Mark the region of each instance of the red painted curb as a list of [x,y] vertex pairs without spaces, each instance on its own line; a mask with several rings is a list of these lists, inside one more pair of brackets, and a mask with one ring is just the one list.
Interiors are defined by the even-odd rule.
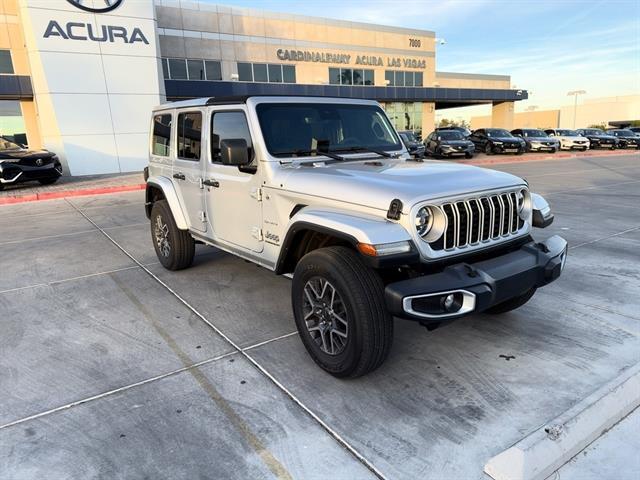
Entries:
[[0,205],[21,203],[70,197],[108,194],[141,190],[146,188],[146,183],[141,184],[114,186],[64,191],[56,191],[2,198],[0,198]]

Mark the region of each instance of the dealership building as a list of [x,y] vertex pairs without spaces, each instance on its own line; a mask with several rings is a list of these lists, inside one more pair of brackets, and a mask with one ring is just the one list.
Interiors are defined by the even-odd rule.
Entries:
[[436,70],[436,51],[439,42],[433,31],[402,28],[225,6],[202,1],[154,0],[0,0],[0,134],[35,148],[42,147],[58,153],[68,174],[77,175],[138,171],[146,164],[151,107],[164,102],[188,98],[239,95],[303,95],[374,99],[382,103],[397,129],[430,132],[434,127],[436,110],[482,104],[491,104],[491,126],[512,128],[515,102],[527,98],[527,92],[511,88],[510,76],[444,72]]

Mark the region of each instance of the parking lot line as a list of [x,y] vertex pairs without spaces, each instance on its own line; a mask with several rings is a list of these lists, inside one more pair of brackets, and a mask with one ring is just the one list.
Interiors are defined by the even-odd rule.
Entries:
[[618,236],[623,235],[623,234],[639,230],[640,226],[636,226],[638,227],[633,227],[629,229],[612,234],[592,240],[575,245],[569,247],[569,249],[573,249],[581,247],[587,245],[593,244],[603,240],[609,239]]
[[50,235],[38,237],[34,237],[25,239],[5,241],[0,242],[0,245],[7,245],[11,244],[22,243],[30,241],[36,241],[40,240],[58,238],[77,235],[91,233],[95,233],[95,229],[90,229],[92,230],[87,230],[68,233],[59,234],[55,235]]
[[110,236],[106,230],[100,227],[88,216],[84,212],[67,200],[68,203],[77,211],[119,249],[134,262],[182,303],[221,337],[260,372],[315,421],[332,437],[377,477],[384,480],[386,478],[380,470],[368,460],[352,445],[343,437],[339,433],[333,429],[280,382],[257,361],[223,332],[218,328],[167,284],[135,258],[114,239]]

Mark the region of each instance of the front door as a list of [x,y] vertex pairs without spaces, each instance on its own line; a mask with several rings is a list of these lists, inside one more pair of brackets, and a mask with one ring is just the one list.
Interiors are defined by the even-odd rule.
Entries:
[[172,170],[173,181],[182,209],[186,216],[191,229],[201,232],[206,232],[207,225],[204,213],[204,204],[202,182],[204,156],[202,150],[202,135],[203,111],[178,112],[176,134],[177,138],[176,159]]
[[[208,220],[215,238],[258,253],[263,250],[261,188],[258,170],[258,164],[253,147],[252,137],[248,124],[245,111],[241,109],[225,110],[219,108],[212,111],[210,123],[210,158],[206,165],[205,200]],[[221,164],[220,141],[228,139],[245,139],[249,149],[249,157],[252,161],[251,165],[241,167]]]

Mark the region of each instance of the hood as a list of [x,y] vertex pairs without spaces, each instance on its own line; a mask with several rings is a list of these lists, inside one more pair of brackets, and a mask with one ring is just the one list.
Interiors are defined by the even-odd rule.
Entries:
[[498,141],[503,142],[507,142],[520,143],[522,140],[518,137],[489,137],[489,140],[494,142]]
[[34,158],[48,158],[54,156],[54,154],[48,151],[44,150],[36,150],[21,149],[17,150],[8,150],[0,151],[0,160],[18,160]]
[[561,139],[576,141],[584,140],[588,140],[588,138],[583,136],[573,136],[559,135],[552,138]]
[[437,161],[413,162],[400,159],[370,160],[377,165],[368,165],[364,162],[332,163],[325,166],[289,166],[283,167],[274,183],[283,184],[284,190],[291,191],[374,208],[387,211],[390,203],[394,199],[400,199],[403,204],[403,213],[408,213],[411,207],[419,201],[432,200],[446,197],[526,184],[521,178],[502,172],[468,165]]
[[602,134],[590,134],[585,137],[590,138],[607,139],[611,139],[615,140],[616,138],[616,137],[612,135]]
[[553,138],[555,137],[527,137],[527,139],[531,141],[541,142],[548,141],[553,142],[557,141]]

